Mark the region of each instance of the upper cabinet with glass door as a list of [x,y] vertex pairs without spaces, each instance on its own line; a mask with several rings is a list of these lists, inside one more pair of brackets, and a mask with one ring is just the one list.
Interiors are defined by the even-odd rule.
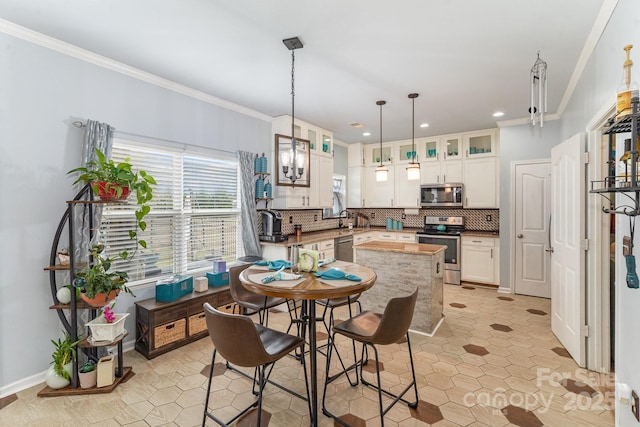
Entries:
[[326,131],[322,129],[313,127],[309,127],[307,130],[308,139],[310,140],[310,148],[312,153],[321,154],[327,156],[333,156],[333,140],[332,133]]
[[[294,137],[309,140],[310,143],[309,148],[311,153],[320,154],[329,157],[333,157],[333,136],[332,132],[315,126],[303,121],[296,119],[294,126]],[[290,136],[291,132],[291,115],[284,115],[275,118],[272,123],[272,133]]]
[[447,160],[462,159],[462,155],[463,151],[462,146],[462,135],[458,134],[452,134],[450,135],[445,135],[440,137],[440,160]]
[[495,129],[490,129],[488,130],[465,133],[463,134],[464,140],[464,146],[465,158],[495,157],[497,149],[496,142],[496,135],[497,133]]
[[381,163],[385,165],[389,165],[394,161],[393,154],[394,144],[390,143],[382,143],[382,151],[379,144],[367,144],[364,149],[365,159],[365,165],[372,166]]
[[421,141],[417,138],[414,145],[411,140],[396,141],[395,145],[396,151],[394,155],[393,155],[395,159],[394,163],[401,163],[405,164],[410,163],[413,157],[415,160],[415,162],[419,162],[423,155],[420,149],[421,145]]

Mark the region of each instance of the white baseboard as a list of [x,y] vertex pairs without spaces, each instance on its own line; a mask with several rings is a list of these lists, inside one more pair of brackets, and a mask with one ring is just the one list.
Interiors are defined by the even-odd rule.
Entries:
[[[16,381],[7,385],[0,387],[0,398],[2,398],[22,391],[29,388],[45,382],[46,369],[43,371],[22,379]],[[136,340],[132,339],[123,342],[123,353],[134,350]],[[111,347],[114,349],[117,347]]]
[[433,337],[443,322],[444,321],[444,317],[442,317],[434,329],[431,333],[421,332],[423,331],[418,331],[411,329],[409,329],[409,332],[429,337]]
[[499,287],[498,289],[498,293],[503,293],[510,294],[512,293],[510,288],[503,287]]

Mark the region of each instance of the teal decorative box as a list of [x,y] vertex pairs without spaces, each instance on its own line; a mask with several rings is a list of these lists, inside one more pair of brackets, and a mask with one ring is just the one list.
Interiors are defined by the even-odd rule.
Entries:
[[158,281],[156,285],[156,301],[163,302],[172,302],[192,293],[193,291],[193,277],[191,276],[176,275],[171,277]]
[[213,273],[211,273],[207,272],[208,284],[211,287],[217,287],[230,284],[229,283],[229,272]]

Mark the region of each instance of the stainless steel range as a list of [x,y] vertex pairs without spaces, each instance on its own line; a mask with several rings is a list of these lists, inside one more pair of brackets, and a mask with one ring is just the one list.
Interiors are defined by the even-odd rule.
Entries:
[[460,260],[461,252],[461,246],[460,235],[465,229],[464,222],[464,217],[454,216],[443,217],[433,216],[425,216],[424,221],[424,230],[417,232],[417,242],[420,243],[440,245],[446,246],[445,255],[445,260],[444,283],[459,285],[461,284],[461,264]]

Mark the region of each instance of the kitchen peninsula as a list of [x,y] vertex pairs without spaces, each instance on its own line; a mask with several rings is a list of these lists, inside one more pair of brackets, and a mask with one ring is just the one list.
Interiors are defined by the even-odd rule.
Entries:
[[370,310],[382,313],[389,299],[399,295],[410,294],[417,286],[418,290],[418,297],[410,330],[421,333],[431,335],[435,332],[443,316],[443,278],[445,246],[425,244],[384,241],[372,241],[354,246],[355,256],[355,262],[373,269],[376,273],[378,278],[375,285],[361,296],[360,300],[364,310]]

